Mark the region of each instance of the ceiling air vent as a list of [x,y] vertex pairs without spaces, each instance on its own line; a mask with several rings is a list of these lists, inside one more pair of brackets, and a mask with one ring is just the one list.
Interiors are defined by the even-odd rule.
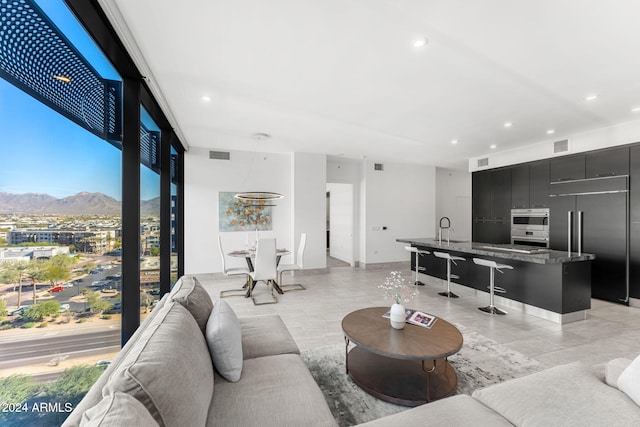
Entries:
[[477,160],[477,167],[484,167],[489,165],[489,158],[482,158]]
[[374,170],[379,171],[383,171],[383,164],[379,163],[374,163]]
[[566,140],[555,141],[553,145],[553,153],[557,153],[568,152],[569,150],[569,143],[568,139],[564,139]]
[[230,152],[218,151],[209,151],[209,157],[210,159],[219,160],[230,160]]

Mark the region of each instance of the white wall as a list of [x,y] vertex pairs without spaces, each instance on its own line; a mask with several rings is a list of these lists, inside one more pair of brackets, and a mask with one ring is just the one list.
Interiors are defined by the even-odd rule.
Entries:
[[325,186],[330,193],[330,256],[348,263],[355,267],[354,248],[354,193],[353,184],[337,183],[329,183]]
[[[185,272],[189,274],[221,272],[221,261],[217,246],[218,234],[221,234],[227,251],[244,248],[247,237],[247,232],[218,232],[218,192],[223,191],[269,191],[282,193],[285,197],[277,201],[273,211],[273,232],[259,232],[261,236],[275,236],[279,247],[285,246],[291,249],[292,236],[292,190],[291,154],[270,154],[236,151],[231,151],[231,160],[209,160],[209,149],[192,147],[185,155]],[[228,259],[231,265],[246,266],[244,259]],[[249,239],[254,239],[253,232]]]
[[[292,205],[293,229],[293,240],[287,243],[287,247],[297,249],[301,233],[307,233],[307,240],[304,257],[304,268],[326,268],[326,156],[321,154],[293,153],[291,161],[292,175],[292,189],[293,201]],[[283,258],[282,262],[293,263],[294,259],[293,254],[288,260]]]
[[[552,138],[519,148],[511,150],[493,153],[469,159],[469,171],[473,171],[511,165],[526,162],[582,152],[632,143],[640,142],[640,120],[632,121],[577,134],[572,134],[561,136],[556,135]],[[553,154],[553,142],[569,138],[569,152],[558,154]],[[489,163],[487,167],[477,168],[477,159],[489,157]]]
[[[442,217],[448,217],[451,222],[451,239],[464,240],[471,240],[472,214],[471,210],[472,200],[472,192],[471,173],[466,171],[457,170],[442,168],[436,168],[436,215],[435,232],[437,237],[439,219]],[[447,235],[443,232],[443,238]]]
[[365,264],[399,261],[405,261],[409,258],[403,244],[396,242],[396,238],[423,237],[434,237],[436,185],[435,167],[431,166],[385,163],[383,172],[374,170],[374,163],[370,161],[363,161],[364,191],[365,195],[364,208],[364,222],[361,226],[366,232],[364,236],[364,251],[360,253],[360,261]]

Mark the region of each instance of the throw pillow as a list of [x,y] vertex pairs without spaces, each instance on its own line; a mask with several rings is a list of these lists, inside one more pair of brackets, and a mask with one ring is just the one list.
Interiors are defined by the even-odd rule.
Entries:
[[605,382],[610,386],[616,388],[618,387],[617,383],[620,376],[623,371],[628,367],[631,362],[631,360],[624,358],[618,358],[610,361],[606,364],[605,369]]
[[620,375],[618,382],[618,388],[630,397],[636,404],[640,406],[640,355],[631,362],[631,363]]
[[214,366],[223,377],[229,381],[236,382],[240,379],[243,365],[242,338],[240,322],[227,302],[223,300],[217,300],[207,324],[205,336],[213,362]]
[[143,332],[138,342],[124,357],[103,389],[103,395],[108,395],[116,391],[127,393],[139,400],[159,424],[165,426],[202,426],[206,424],[207,411],[200,408],[209,408],[214,390],[214,373],[213,366],[204,337],[192,315],[178,302],[170,302],[165,305]]
[[213,303],[208,293],[195,277],[191,276],[183,276],[174,286],[171,292],[170,296],[172,300],[179,303],[189,311],[196,321],[202,332],[205,332],[207,322],[210,316],[213,307]]
[[125,393],[116,391],[109,395],[104,397],[97,405],[84,412],[80,424],[81,427],[104,427],[111,426],[115,427],[126,426],[136,426],[145,427],[158,426],[158,424],[146,409],[143,404],[133,397]]

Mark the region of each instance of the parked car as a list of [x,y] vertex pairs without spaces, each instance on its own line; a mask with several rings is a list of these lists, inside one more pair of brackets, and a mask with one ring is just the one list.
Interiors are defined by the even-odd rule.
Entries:
[[30,305],[25,305],[9,313],[11,315],[20,315],[24,313],[24,310],[32,306]]
[[74,283],[70,282],[68,283],[66,283],[60,286],[64,287],[62,288],[70,288],[74,286]]
[[56,286],[48,290],[48,292],[52,293],[64,291],[64,287],[62,286]]
[[158,289],[152,289],[147,291],[147,293],[150,295],[160,295],[160,290]]
[[102,359],[96,362],[95,366],[101,366],[105,367],[109,365],[110,365],[111,361],[110,360]]
[[70,308],[70,304],[66,303],[65,304],[61,304],[59,311],[60,312],[64,312],[69,310]]

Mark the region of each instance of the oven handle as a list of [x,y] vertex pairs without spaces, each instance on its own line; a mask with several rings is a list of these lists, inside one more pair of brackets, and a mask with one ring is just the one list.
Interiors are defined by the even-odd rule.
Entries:
[[512,236],[512,240],[522,240],[533,241],[548,242],[550,238],[546,237],[539,237],[519,236]]

